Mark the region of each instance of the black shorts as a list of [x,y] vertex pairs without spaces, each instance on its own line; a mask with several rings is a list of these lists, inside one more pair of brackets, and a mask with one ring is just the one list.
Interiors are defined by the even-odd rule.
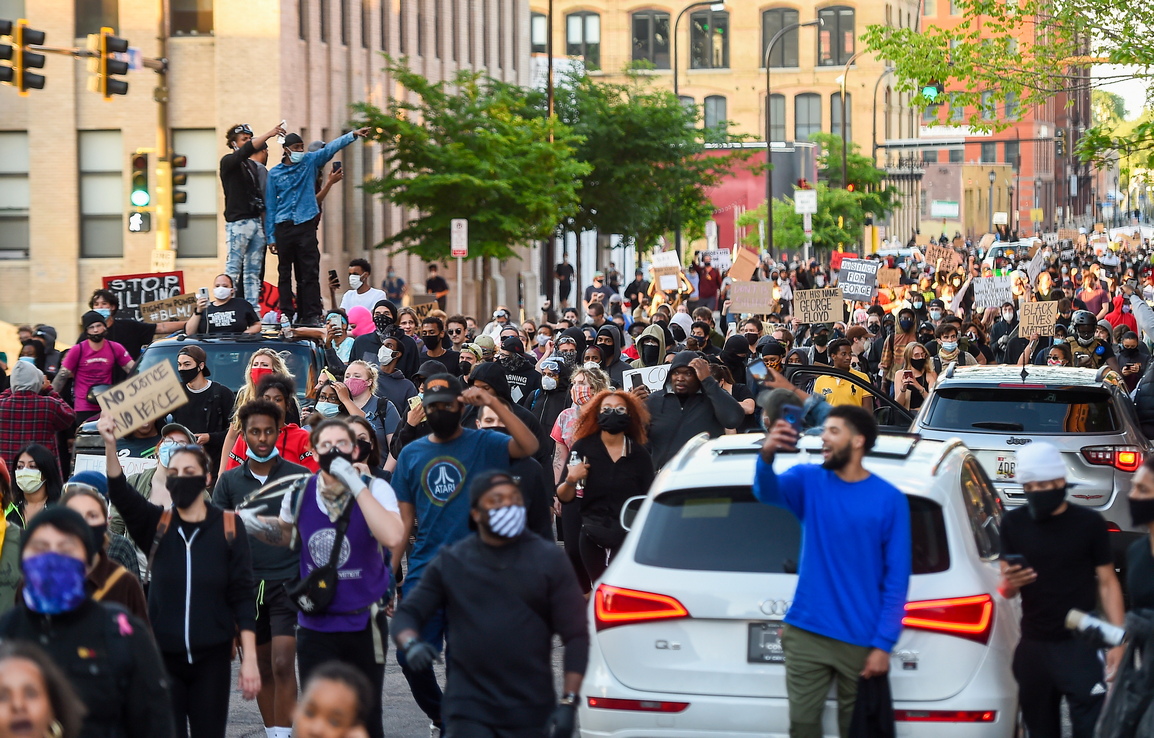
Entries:
[[275,636],[287,636],[296,637],[297,613],[284,589],[284,584],[290,580],[264,580],[263,585],[263,593],[258,583],[255,632],[257,645],[268,644]]

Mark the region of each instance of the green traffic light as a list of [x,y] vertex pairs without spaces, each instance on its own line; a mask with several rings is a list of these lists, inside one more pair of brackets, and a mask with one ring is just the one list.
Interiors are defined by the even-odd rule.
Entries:
[[938,88],[934,85],[928,85],[922,88],[922,96],[928,100],[932,101],[937,98],[938,92]]
[[131,193],[130,200],[133,206],[140,207],[145,207],[149,205],[150,201],[150,197],[147,190],[135,190]]

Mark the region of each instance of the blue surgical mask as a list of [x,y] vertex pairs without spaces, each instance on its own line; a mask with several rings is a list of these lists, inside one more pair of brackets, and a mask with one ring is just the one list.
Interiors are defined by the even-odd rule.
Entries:
[[106,320],[111,316],[111,309],[105,308],[98,308],[94,310]]
[[174,442],[170,441],[163,441],[157,448],[157,458],[160,465],[167,468],[175,451],[179,445]]
[[307,152],[299,151],[289,151],[289,157],[290,161],[294,164],[298,163],[303,160]]
[[947,342],[943,341],[940,345],[942,350],[948,352],[952,352],[958,348],[958,341]]
[[24,576],[23,599],[29,610],[45,615],[56,615],[74,610],[86,600],[85,583],[86,574],[84,562],[73,557],[50,551],[23,560],[21,564]]
[[274,445],[269,453],[263,456],[256,454],[251,447],[247,449],[246,454],[249,459],[256,462],[261,463],[267,462],[278,456],[279,451],[275,445]]
[[332,417],[338,414],[341,406],[337,403],[327,402],[316,402],[315,410],[325,417]]
[[30,363],[35,364],[35,359],[34,357],[26,356],[21,356],[23,357],[19,357],[19,361],[24,361]]

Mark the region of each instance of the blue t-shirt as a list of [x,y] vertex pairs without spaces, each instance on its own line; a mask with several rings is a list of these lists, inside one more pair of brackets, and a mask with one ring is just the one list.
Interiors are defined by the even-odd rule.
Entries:
[[759,501],[788,509],[799,518],[803,531],[798,581],[794,599],[785,618],[787,624],[840,641],[891,651],[900,636],[911,570],[912,549],[908,501],[900,490],[874,474],[857,483],[844,482],[836,473],[816,464],[799,464],[777,475],[771,465],[758,458],[753,491]]
[[399,503],[413,504],[419,525],[418,536],[409,557],[409,566],[404,582],[406,591],[416,585],[424,568],[442,547],[454,543],[469,534],[470,509],[468,484],[475,475],[485,471],[496,470],[503,471],[509,468],[509,436],[492,430],[465,428],[459,437],[448,443],[434,442],[427,437],[408,443],[401,452],[391,481]]

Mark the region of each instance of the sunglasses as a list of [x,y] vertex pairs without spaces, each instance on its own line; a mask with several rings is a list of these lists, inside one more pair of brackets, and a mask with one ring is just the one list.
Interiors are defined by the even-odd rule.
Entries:
[[611,414],[615,414],[624,416],[628,414],[628,409],[625,407],[615,407],[603,406],[600,410],[600,414],[606,415]]
[[463,329],[457,328],[459,329],[450,329],[446,332],[450,335],[460,335],[463,333]]

